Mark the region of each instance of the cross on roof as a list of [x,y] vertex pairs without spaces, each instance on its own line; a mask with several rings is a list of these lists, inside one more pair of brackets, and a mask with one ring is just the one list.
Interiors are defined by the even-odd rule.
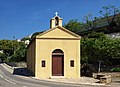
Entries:
[[58,16],[58,12],[56,12],[55,15]]

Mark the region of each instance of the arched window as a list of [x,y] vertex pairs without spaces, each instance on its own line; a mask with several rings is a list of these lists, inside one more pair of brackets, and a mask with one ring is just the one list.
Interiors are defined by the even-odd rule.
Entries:
[[59,18],[57,17],[55,17],[55,26],[58,26],[59,24]]
[[63,51],[59,49],[57,49],[53,51],[52,54],[53,55],[64,55]]

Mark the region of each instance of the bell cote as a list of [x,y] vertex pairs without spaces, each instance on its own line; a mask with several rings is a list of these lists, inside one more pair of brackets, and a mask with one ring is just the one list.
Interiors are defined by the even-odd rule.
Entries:
[[59,17],[57,12],[54,14],[56,14],[55,17],[50,20],[50,28],[53,28],[57,26],[61,26],[62,28],[62,18]]

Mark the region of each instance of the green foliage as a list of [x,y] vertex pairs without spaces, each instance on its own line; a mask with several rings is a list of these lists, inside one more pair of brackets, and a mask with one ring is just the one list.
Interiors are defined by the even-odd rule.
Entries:
[[24,44],[25,43],[20,43],[20,45],[18,49],[16,50],[15,54],[12,55],[10,61],[14,62],[13,61],[15,62],[26,61],[26,48]]
[[119,42],[120,44],[120,39],[111,39],[107,37],[104,33],[98,33],[92,32],[92,33],[87,35],[81,39],[81,47],[82,51],[81,49],[82,53],[81,51],[82,55],[81,53],[82,59],[82,63],[88,63],[89,61],[93,63],[97,62],[98,60],[103,61],[106,63],[112,64],[113,61],[110,61],[116,59],[120,59],[120,52],[119,48],[120,50],[120,46]]
[[95,29],[98,23],[97,20],[98,22],[99,18],[95,17],[94,18],[92,14],[89,14],[84,17],[85,24],[84,25],[85,29],[91,29],[89,28]]
[[120,17],[117,16],[117,13],[118,15],[120,11],[119,8],[118,8],[114,6],[108,5],[110,6],[105,6],[101,8],[103,9],[99,12],[105,19],[106,17],[106,20],[110,27],[111,26],[117,26],[118,20],[119,18],[120,20]]
[[102,32],[98,33],[94,31],[92,31],[92,32],[85,36],[83,37],[94,38],[107,38],[107,36]]
[[87,29],[89,29],[94,30],[104,26],[110,26],[106,28],[108,29],[107,32],[113,31],[117,31],[119,29],[120,31],[119,25],[120,27],[120,12],[119,8],[118,8],[114,6],[108,5],[110,6],[106,6],[102,7],[102,10],[98,12],[103,16],[101,17],[95,17],[91,14],[89,14],[83,17],[85,18],[83,19],[85,24],[84,23],[84,28]]
[[26,60],[25,56],[26,50],[26,45],[22,42],[18,42],[14,40],[0,40],[0,50],[3,50],[3,54],[0,55],[1,57],[2,55],[1,59],[4,61],[9,61],[7,62],[12,61],[18,62],[21,61],[25,61]]
[[31,38],[33,38],[38,35],[46,31],[42,31],[40,32],[35,32],[32,36]]
[[109,16],[118,14],[120,11],[118,10],[120,9],[114,6],[109,5],[107,6],[103,6],[101,11],[99,13],[103,15],[104,17],[108,17]]
[[28,38],[23,38],[21,41],[31,40],[31,38],[30,38],[26,37]]
[[72,19],[74,20],[70,20],[67,24],[64,24],[64,26],[65,28],[70,30],[71,31],[76,33],[81,30],[82,30],[84,26],[83,27],[83,23],[77,21],[79,20],[75,19]]
[[6,58],[6,55],[4,53],[0,53],[0,58],[1,62],[4,62]]
[[117,24],[120,29],[120,16],[117,23]]
[[111,71],[114,72],[120,72],[120,68],[112,68]]
[[[77,20],[71,20],[66,24],[64,26],[65,28],[70,30],[78,34],[79,34],[79,31],[85,29],[90,29],[92,30],[88,33],[84,34],[85,35],[81,40],[81,55],[82,59],[81,60],[82,64],[91,62],[93,63],[99,61],[99,60],[104,62],[108,64],[113,64],[113,62],[115,59],[118,60],[120,59],[120,44],[120,39],[110,38],[106,35],[103,33],[96,33],[99,32],[110,32],[115,31],[115,29],[119,30],[120,24],[120,17],[119,12],[120,12],[118,8],[114,6],[110,6],[110,5],[108,6],[104,6],[100,12],[100,15],[101,13],[103,17],[98,17],[100,18],[95,17],[94,18],[92,14],[89,14],[84,18],[85,22],[85,24],[82,23]],[[100,29],[96,32],[95,32],[96,30],[94,29],[98,29],[98,28]],[[109,27],[101,27],[103,26],[107,26]],[[109,26],[108,25],[109,23]],[[110,30],[111,29],[113,30]],[[92,31],[94,32],[91,32]]]

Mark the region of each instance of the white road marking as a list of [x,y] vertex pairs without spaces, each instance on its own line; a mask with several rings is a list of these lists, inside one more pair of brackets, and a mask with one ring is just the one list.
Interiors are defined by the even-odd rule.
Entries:
[[7,79],[4,79],[7,81],[13,84],[17,84]]
[[0,73],[0,77],[3,78],[3,77]]

